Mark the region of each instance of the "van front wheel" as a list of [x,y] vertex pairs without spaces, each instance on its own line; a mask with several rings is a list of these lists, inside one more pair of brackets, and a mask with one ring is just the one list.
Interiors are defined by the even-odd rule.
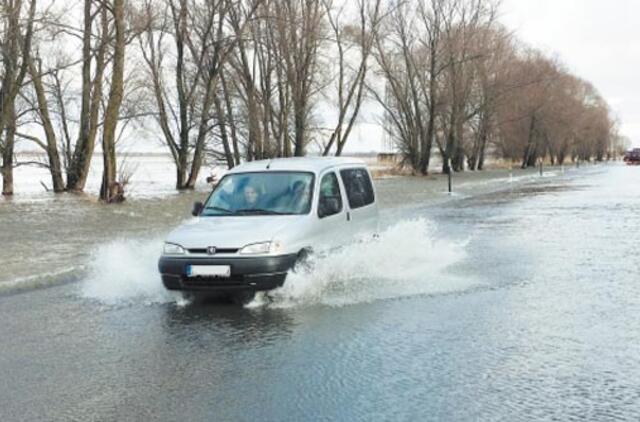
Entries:
[[306,247],[299,252],[293,268],[295,270],[307,270],[311,268],[311,257],[312,251]]

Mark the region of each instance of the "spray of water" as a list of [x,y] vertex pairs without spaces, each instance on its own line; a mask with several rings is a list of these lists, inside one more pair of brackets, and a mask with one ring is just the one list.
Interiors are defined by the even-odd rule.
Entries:
[[[278,307],[282,308],[322,304],[332,306],[337,306],[412,295],[446,293],[464,289],[474,284],[471,280],[452,277],[447,268],[464,258],[464,245],[435,237],[434,227],[425,219],[402,221],[391,226],[380,235],[378,239],[359,242],[325,255],[313,256],[308,266],[297,268],[289,274],[284,286],[254,300],[248,307]],[[119,240],[102,245],[93,252],[88,268],[87,280],[81,284],[81,296],[110,305],[164,303],[174,302],[180,305],[186,304],[181,295],[166,291],[161,282],[157,267],[157,261],[162,243],[160,239],[146,240]]]
[[181,302],[181,296],[168,291],[164,287],[161,282],[157,267],[157,261],[163,242],[159,239],[152,240],[119,240],[110,242],[99,247],[92,253],[86,281],[81,285],[81,294],[87,298],[111,305],[117,305],[131,303],[156,303]]
[[380,234],[378,239],[360,242],[343,248],[327,255],[313,257],[308,265],[297,269],[288,276],[284,286],[264,296],[260,295],[247,306],[291,307],[317,304],[338,306],[413,295],[445,293],[466,289],[475,283],[470,280],[452,276],[447,269],[464,257],[464,245],[436,238],[433,225],[424,218],[396,223]]

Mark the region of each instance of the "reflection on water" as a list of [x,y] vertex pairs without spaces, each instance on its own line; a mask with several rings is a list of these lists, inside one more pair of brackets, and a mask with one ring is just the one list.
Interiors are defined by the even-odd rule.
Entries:
[[171,306],[164,307],[164,322],[163,326],[165,333],[168,337],[180,337],[186,332],[190,332],[192,336],[191,340],[199,342],[204,346],[208,346],[215,342],[216,350],[208,349],[206,354],[219,355],[221,351],[228,353],[240,352],[245,349],[255,349],[269,346],[285,341],[291,334],[294,320],[290,314],[281,310],[253,310],[248,312],[241,307],[219,301],[199,301],[183,308]]

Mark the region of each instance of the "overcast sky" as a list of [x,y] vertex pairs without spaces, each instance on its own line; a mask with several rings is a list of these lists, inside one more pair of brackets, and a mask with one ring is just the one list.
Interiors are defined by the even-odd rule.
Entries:
[[621,122],[622,133],[630,138],[633,145],[640,146],[640,84],[638,80],[640,73],[640,25],[636,24],[640,16],[640,0],[503,0],[500,21],[510,28],[514,29],[522,40],[549,53],[557,55],[569,70],[579,76],[592,82],[608,102]]

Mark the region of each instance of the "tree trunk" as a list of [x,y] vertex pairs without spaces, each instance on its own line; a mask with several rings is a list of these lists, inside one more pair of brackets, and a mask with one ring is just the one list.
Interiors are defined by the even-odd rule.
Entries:
[[180,190],[184,189],[184,185],[186,177],[186,173],[185,172],[181,167],[179,163],[180,160],[179,160],[175,162],[176,166],[176,190]]
[[83,171],[85,167],[84,161],[91,159],[87,155],[87,149],[90,149],[88,144],[90,140],[89,134],[90,130],[90,109],[92,85],[91,76],[92,25],[93,21],[91,6],[92,6],[92,0],[84,0],[84,20],[82,53],[83,57],[82,72],[82,89],[80,119],[80,128],[79,135],[67,176],[67,189],[79,191],[83,190],[84,184],[81,180],[84,176]]
[[464,128],[462,116],[464,112],[462,108],[458,113],[456,118],[455,141],[454,147],[453,149],[452,164],[454,172],[459,172],[464,171],[464,161],[465,155],[463,143],[463,138]]
[[253,76],[249,68],[249,65],[244,48],[244,44],[241,40],[238,44],[240,49],[240,53],[242,61],[242,67],[241,76],[244,80],[244,84],[246,87],[246,99],[248,127],[248,143],[247,152],[249,156],[249,160],[257,159],[258,160],[264,158],[264,147],[260,125],[261,117],[260,108],[256,98],[257,96],[255,84]]
[[479,149],[477,165],[477,170],[481,170],[480,171],[484,169],[484,165],[486,149],[488,137],[486,131],[483,131],[481,138]]
[[464,159],[465,157],[464,150],[461,145],[457,145],[454,151],[455,151],[453,157],[452,161],[453,169],[456,172],[460,172],[464,171]]
[[[185,62],[185,40],[187,37],[187,0],[180,0],[177,13],[174,18],[176,49],[177,54],[176,59],[176,87],[178,95],[179,119],[179,148],[177,168],[177,177],[176,186],[178,190],[187,189],[188,154],[190,133],[189,108],[185,86],[184,68]],[[172,8],[175,7],[171,1]],[[175,9],[172,13],[176,13]]]
[[[8,196],[13,195],[13,170],[14,164],[13,160],[15,139],[17,124],[16,119],[15,100],[19,93],[28,69],[28,62],[27,58],[31,53],[31,47],[36,1],[31,0],[27,17],[22,15],[22,2],[4,2],[2,10],[3,39],[1,41],[2,47],[0,51],[2,55],[0,62],[3,68],[0,75],[0,150],[2,157],[2,166],[1,170],[3,182],[2,194]],[[6,137],[2,143],[3,133]]]
[[202,142],[198,142],[195,149],[191,168],[185,189],[194,189],[195,187],[200,170],[203,163],[204,140]]
[[[225,104],[225,108],[227,112],[226,117],[224,121],[229,123],[232,146],[233,158],[234,165],[239,165],[241,161],[240,156],[240,150],[238,141],[238,137],[236,129],[235,120],[233,117],[233,109],[232,102],[230,96],[229,90],[227,88],[226,78],[225,77],[224,72],[220,72],[220,80],[224,96]],[[234,166],[228,167],[230,168]]]
[[194,189],[203,161],[203,155],[207,137],[209,132],[210,111],[212,106],[216,81],[218,74],[218,68],[214,63],[209,70],[208,81],[206,88],[206,93],[202,104],[202,108],[196,141],[189,176],[185,188],[190,189]]
[[445,153],[442,158],[443,158],[443,173],[449,174],[450,171],[454,170],[454,166],[452,162],[450,167],[449,160],[453,161],[453,157],[455,152],[455,145],[456,137],[455,130],[456,126],[455,117],[455,112],[456,111],[452,110],[449,125],[446,144],[445,149]]
[[535,142],[534,135],[536,119],[535,114],[531,117],[527,143],[524,151],[522,163],[521,168],[524,169],[531,166],[532,161],[535,166]]
[[226,117],[219,98],[218,95],[214,95],[214,103],[218,121],[220,128],[220,134],[226,161],[229,169],[233,168],[235,164],[228,138]]
[[12,102],[6,105],[8,114],[7,113],[8,118],[6,122],[6,136],[4,146],[2,159],[3,163],[2,172],[3,183],[2,190],[2,195],[7,196],[12,196],[14,192],[13,179],[13,172],[14,162],[13,162],[16,126],[15,103]]
[[295,132],[294,145],[294,150],[293,155],[297,157],[304,156],[305,154],[306,132],[307,121],[306,116],[306,106],[304,105],[305,101],[298,101],[295,107],[294,118],[294,128]]
[[91,8],[92,0],[85,0],[83,40],[82,94],[80,120],[80,131],[68,171],[67,178],[67,190],[79,192],[84,190],[89,172],[91,161],[93,155],[98,128],[98,120],[102,103],[102,81],[106,64],[106,52],[108,41],[108,23],[106,7],[102,6],[101,15],[102,37],[100,41],[96,58],[96,67],[93,81],[91,77],[91,65],[93,53],[92,40],[94,36],[92,29],[93,17]]
[[433,143],[434,132],[435,124],[435,106],[433,103],[434,99],[431,99],[429,107],[429,116],[427,124],[427,132],[426,136],[423,140],[424,142],[421,148],[420,167],[420,173],[427,176],[428,172],[431,154],[431,150]]
[[[2,195],[7,196],[13,196],[13,155],[5,148],[3,155],[2,177]],[[8,141],[8,135],[7,137],[7,143]]]
[[46,143],[46,151],[48,159],[49,169],[52,180],[53,191],[57,193],[65,191],[65,189],[60,158],[58,150],[57,139],[51,118],[48,105],[44,86],[42,80],[42,73],[41,69],[36,69],[35,65],[31,57],[28,57],[29,63],[29,68],[38,104],[38,114],[45,133]]
[[482,170],[484,165],[485,153],[489,130],[487,121],[488,119],[486,111],[481,114],[480,119],[481,119],[480,123],[479,132],[474,142],[474,148],[472,153],[472,157],[470,157],[469,168],[471,170]]
[[111,86],[107,107],[105,113],[103,131],[103,176],[100,194],[100,199],[108,203],[124,200],[122,187],[116,183],[117,171],[115,144],[116,130],[118,122],[120,107],[122,102],[124,91],[125,34],[124,21],[124,0],[113,0],[113,10],[115,30],[115,40]]

